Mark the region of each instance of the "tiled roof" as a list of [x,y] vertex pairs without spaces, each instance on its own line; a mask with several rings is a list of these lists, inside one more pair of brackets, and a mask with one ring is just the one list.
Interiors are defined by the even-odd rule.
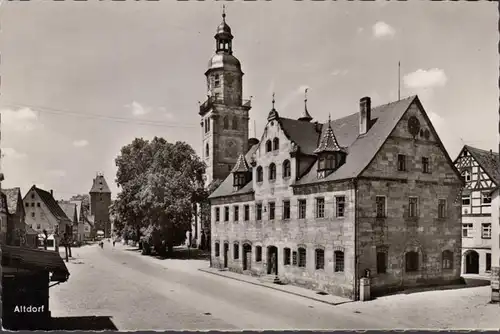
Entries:
[[329,120],[328,126],[326,126],[326,131],[324,131],[321,138],[318,146],[314,153],[331,152],[342,152],[345,150],[344,149],[340,147],[334,134],[333,130],[331,126],[331,122]]
[[231,173],[240,172],[249,172],[251,169],[246,160],[243,154],[240,154],[236,163],[234,167],[231,172]]
[[[234,192],[233,182],[233,178],[231,173],[208,198],[214,198],[222,196],[241,194],[245,194],[253,192],[253,183],[251,182],[248,183],[240,189]],[[260,144],[254,144],[250,149],[245,156],[246,161],[251,160],[252,156],[256,151],[259,145]]]
[[499,153],[485,150],[466,145],[465,145],[464,149],[467,149],[480,166],[481,166],[488,175],[497,186],[500,186],[500,172]]
[[66,281],[69,276],[69,272],[63,260],[58,252],[36,249],[2,245],[2,257],[5,257],[9,258],[15,262],[19,261],[19,264],[13,264],[14,266],[18,266],[25,269],[46,270],[55,274],[59,278],[58,280],[63,282]]
[[16,214],[17,209],[19,200],[21,200],[22,201],[20,188],[16,187],[17,188],[5,189],[0,190],[5,194],[7,201],[7,203],[8,213],[12,215]]
[[72,220],[65,213],[54,198],[50,193],[35,186],[31,188],[34,189],[42,201],[46,205],[53,216],[60,222],[71,222]]
[[93,184],[91,190],[90,189],[89,193],[111,193],[110,188],[109,188],[105,179],[103,175],[97,175],[95,179],[93,180]]
[[63,201],[59,201],[58,203],[61,208],[69,219],[70,219],[72,223],[76,223],[73,220],[75,216],[76,204],[69,202]]
[[[372,120],[370,129],[365,135],[359,136],[359,112],[330,122],[334,134],[340,147],[346,148],[348,152],[345,163],[333,173],[325,178],[318,179],[316,170],[317,160],[299,180],[295,181],[294,185],[312,184],[328,181],[349,179],[357,177],[370,163],[398,123],[401,118],[413,102],[418,100],[418,96],[412,96],[401,100],[376,107],[371,109]],[[297,144],[301,153],[309,155],[313,155],[318,145],[319,139],[328,136],[329,127],[322,124],[312,123],[280,117],[278,121],[288,139]],[[234,191],[232,185],[233,177],[227,177],[209,198],[220,197],[243,193],[253,192],[253,182],[250,182],[238,191]],[[255,144],[252,154],[247,153],[246,157],[251,156],[256,149]]]

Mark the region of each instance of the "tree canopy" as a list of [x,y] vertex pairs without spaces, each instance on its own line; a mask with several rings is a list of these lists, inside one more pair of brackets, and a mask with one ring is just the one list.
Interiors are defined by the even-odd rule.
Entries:
[[192,147],[183,142],[169,143],[164,139],[156,137],[149,141],[138,137],[130,144],[123,147],[115,161],[118,168],[117,172],[116,181],[121,190],[113,204],[112,209],[118,220],[124,222],[128,229],[132,228],[136,231],[135,235],[138,241],[141,229],[152,234],[158,234],[153,239],[165,246],[162,248],[171,252],[174,245],[183,242],[187,231],[189,230],[193,213],[193,203],[200,202],[206,198],[207,194],[203,186],[203,173],[205,166],[196,154]]

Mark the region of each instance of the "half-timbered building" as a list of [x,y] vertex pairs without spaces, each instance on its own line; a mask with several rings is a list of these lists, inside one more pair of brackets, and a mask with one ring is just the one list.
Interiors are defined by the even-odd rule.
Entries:
[[500,173],[498,161],[499,157],[498,153],[477,148],[465,145],[455,161],[455,165],[460,172],[465,182],[465,186],[462,195],[462,272],[465,274],[472,274],[489,275],[492,269],[492,230],[493,224],[498,224],[498,221],[492,222],[493,202],[493,197],[498,196],[496,190],[500,185]]

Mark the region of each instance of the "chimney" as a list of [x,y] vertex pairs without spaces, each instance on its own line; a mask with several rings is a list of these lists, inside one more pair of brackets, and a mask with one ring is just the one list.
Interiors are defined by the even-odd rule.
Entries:
[[322,124],[320,124],[320,123],[316,121],[315,123],[314,121],[315,129],[316,132],[321,134],[322,130]]
[[369,130],[370,129],[371,117],[371,101],[370,97],[364,97],[360,99],[360,108],[359,129],[359,134],[362,135],[366,134]]
[[50,193],[53,198],[53,190],[51,188]]

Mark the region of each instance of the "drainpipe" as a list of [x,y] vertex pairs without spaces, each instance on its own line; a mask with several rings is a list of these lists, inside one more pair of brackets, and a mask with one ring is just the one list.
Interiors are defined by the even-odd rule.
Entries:
[[358,242],[358,188],[357,179],[353,179],[354,193],[355,200],[354,211],[354,252],[355,257],[354,278],[354,300],[359,300],[359,281],[358,277],[359,269],[359,260],[358,249],[359,251]]

